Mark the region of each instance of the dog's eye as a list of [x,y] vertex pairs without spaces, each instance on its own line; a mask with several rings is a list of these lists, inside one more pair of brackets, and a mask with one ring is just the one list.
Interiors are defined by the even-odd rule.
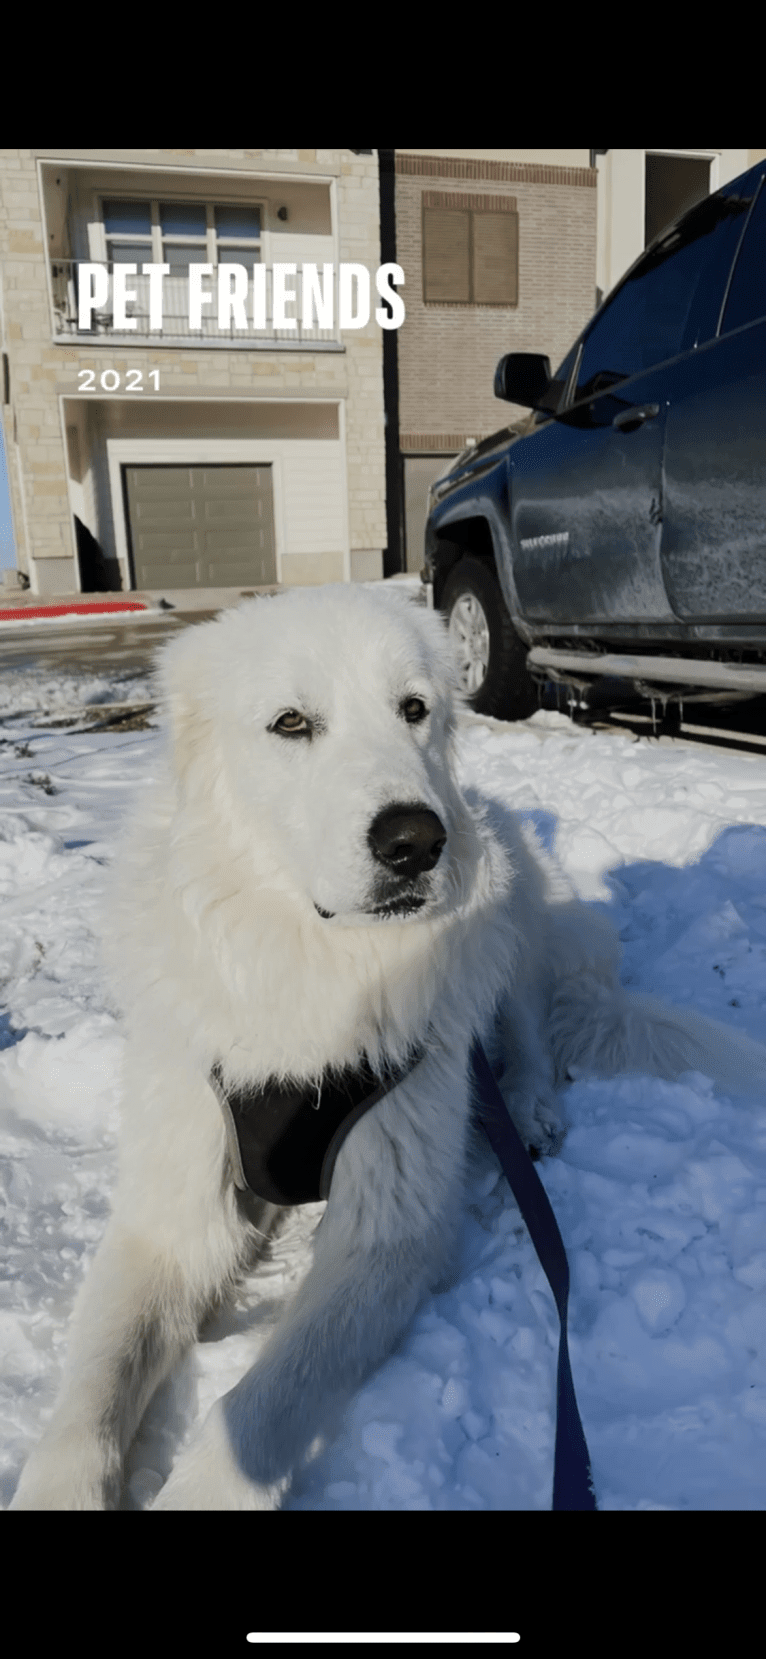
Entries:
[[304,716],[297,711],[291,709],[282,714],[269,729],[282,735],[293,737],[305,737],[311,735],[311,726]]
[[427,707],[421,698],[413,696],[404,700],[400,707],[400,711],[407,723],[418,723],[425,719],[428,713]]

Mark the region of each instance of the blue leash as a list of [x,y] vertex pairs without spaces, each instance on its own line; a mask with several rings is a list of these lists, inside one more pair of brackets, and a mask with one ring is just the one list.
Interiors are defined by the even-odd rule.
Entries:
[[559,1315],[560,1333],[557,1373],[557,1411],[552,1510],[597,1510],[588,1450],[576,1400],[569,1359],[567,1335],[569,1267],[559,1229],[547,1195],[530,1158],[512,1122],[480,1042],[476,1038],[470,1055],[478,1097],[478,1117],[506,1176],[553,1293]]

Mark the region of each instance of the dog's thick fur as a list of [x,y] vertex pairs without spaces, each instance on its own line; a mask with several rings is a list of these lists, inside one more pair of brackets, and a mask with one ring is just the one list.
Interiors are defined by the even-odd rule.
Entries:
[[[128,1022],[120,1169],[112,1219],[76,1306],[66,1378],[52,1420],[21,1477],[14,1508],[99,1509],[119,1503],[123,1457],[152,1394],[251,1261],[259,1234],[237,1200],[210,1069],[220,1059],[228,1080],[320,1079],[324,1069],[368,1058],[375,1068],[426,1043],[426,1058],[352,1129],[339,1154],[309,1273],[283,1321],[252,1368],[215,1408],[172,1472],[154,1507],[174,1509],[277,1508],[294,1467],[350,1394],[399,1342],[420,1302],[441,1278],[458,1230],[469,1130],[468,1052],[473,1033],[481,1034],[516,1126],[529,1147],[554,1151],[562,1134],[557,1092],[571,1071],[647,1070],[667,1076],[692,1067],[734,1082],[766,1075],[763,1050],[708,1023],[619,990],[617,942],[603,916],[577,901],[553,865],[501,806],[460,791],[453,768],[453,671],[443,621],[396,591],[345,587],[296,592],[254,601],[183,634],[164,651],[160,672],[169,718],[168,756],[119,857],[119,888],[111,918],[113,970]],[[436,815],[446,843],[403,875],[376,850],[372,827],[397,805]],[[276,1213],[264,1204],[258,1231],[267,1235]]]

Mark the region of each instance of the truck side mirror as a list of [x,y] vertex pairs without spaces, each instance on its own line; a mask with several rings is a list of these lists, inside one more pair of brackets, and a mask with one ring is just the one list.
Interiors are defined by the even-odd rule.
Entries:
[[496,370],[494,380],[494,392],[496,397],[523,407],[538,408],[551,379],[551,366],[549,357],[535,353],[511,353],[501,358]]

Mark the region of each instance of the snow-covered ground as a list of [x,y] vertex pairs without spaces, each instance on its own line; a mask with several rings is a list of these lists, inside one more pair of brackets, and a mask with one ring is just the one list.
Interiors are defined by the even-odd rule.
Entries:
[[[573,1271],[570,1355],[601,1509],[761,1509],[766,1485],[766,1102],[718,1095],[706,1079],[692,1073],[674,1085],[639,1077],[575,1083],[566,1097],[570,1130],[560,1159],[538,1166],[557,1215]],[[105,1226],[115,1162],[121,1032],[99,969],[98,934],[103,883],[125,808],[151,778],[159,739],[155,730],[78,734],[35,724],[43,710],[58,718],[78,705],[149,696],[148,682],[135,677],[73,675],[0,672],[0,1155],[2,1162],[4,1280],[0,1313],[0,1502],[8,1504],[22,1463],[55,1397],[73,1298]],[[766,1038],[766,760],[589,733],[552,712],[512,728],[467,721],[461,735],[462,775],[533,818],[586,899],[611,907],[625,940],[624,980]],[[551,1493],[557,1323],[552,1296],[504,1179],[484,1149],[477,1152],[467,1213],[454,1219],[463,1243],[458,1283],[423,1306],[400,1349],[357,1395],[334,1439],[311,1463],[287,1502],[295,1510],[438,1510],[547,1509]],[[155,1399],[130,1457],[127,1508],[146,1508],[185,1436],[250,1363],[307,1267],[320,1205],[297,1211],[235,1310],[220,1319]]]

